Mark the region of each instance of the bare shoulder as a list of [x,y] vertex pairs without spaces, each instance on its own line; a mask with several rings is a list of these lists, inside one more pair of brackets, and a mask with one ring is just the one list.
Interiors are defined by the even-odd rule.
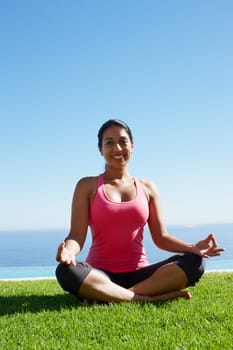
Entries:
[[89,177],[84,177],[79,180],[77,184],[77,186],[92,186],[97,183],[98,177],[99,176],[87,176]]
[[159,196],[159,192],[157,187],[155,183],[153,181],[145,179],[139,179],[139,181],[141,184],[146,195],[149,199],[158,197]]
[[75,189],[75,194],[80,194],[87,195],[90,199],[96,191],[97,187],[98,180],[98,176],[88,176],[90,177],[85,177],[80,179],[77,183]]

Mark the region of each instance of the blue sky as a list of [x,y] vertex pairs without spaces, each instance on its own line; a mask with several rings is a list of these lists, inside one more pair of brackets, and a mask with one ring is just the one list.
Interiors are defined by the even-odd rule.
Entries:
[[233,142],[233,44],[232,0],[196,0],[185,1],[129,0],[50,1],[9,0],[0,2],[0,140],[1,170],[0,193],[0,229],[69,228],[71,202],[74,186],[80,177],[99,174],[104,169],[104,162],[97,149],[97,132],[102,123],[110,117],[117,117],[127,122],[133,131],[135,142],[135,149],[130,165],[131,174],[150,179],[157,184],[161,194],[166,224],[195,224],[233,222],[233,164],[232,160]]

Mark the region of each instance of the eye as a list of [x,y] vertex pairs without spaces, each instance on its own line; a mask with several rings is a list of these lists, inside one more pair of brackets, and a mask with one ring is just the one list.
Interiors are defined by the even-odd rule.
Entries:
[[104,143],[105,146],[112,146],[113,145],[113,141],[111,140],[106,140]]
[[129,144],[128,143],[128,140],[126,139],[122,139],[120,142],[120,144],[125,145]]

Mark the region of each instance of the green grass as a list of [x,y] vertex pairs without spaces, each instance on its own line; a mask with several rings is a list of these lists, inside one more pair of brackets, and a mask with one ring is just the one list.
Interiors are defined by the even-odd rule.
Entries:
[[233,273],[212,273],[205,275],[196,287],[190,288],[193,298],[189,301],[182,299],[156,304],[144,304],[128,303],[104,305],[84,306],[78,302],[76,298],[64,293],[60,288],[55,280],[8,282],[0,282],[0,350],[31,349],[76,349],[113,349],[120,350],[124,349],[141,350],[163,349],[170,350],[199,349],[215,349],[228,350],[233,349],[232,341],[233,337]]

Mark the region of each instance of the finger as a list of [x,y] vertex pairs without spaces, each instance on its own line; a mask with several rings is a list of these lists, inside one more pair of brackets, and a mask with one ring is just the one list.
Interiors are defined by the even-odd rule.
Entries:
[[213,247],[217,247],[217,244],[215,236],[212,232],[209,236],[212,238],[210,240],[212,241]]
[[215,239],[213,234],[212,233],[208,235],[203,241],[207,243],[207,245],[210,241],[214,241]]
[[219,248],[217,249],[216,249],[212,252],[215,254],[219,256],[222,251],[223,253],[224,249],[223,248]]
[[74,266],[76,266],[76,260],[74,259],[72,259],[71,264]]
[[224,248],[213,248],[209,249],[209,252],[218,253],[225,251]]
[[226,250],[223,248],[218,248],[214,251],[220,252],[224,252]]
[[64,255],[60,255],[58,258],[58,261],[62,263],[66,263],[67,259],[66,258]]
[[222,254],[219,254],[225,250],[222,248],[217,248],[215,249],[211,249],[208,251],[208,255],[211,257],[212,256],[219,256]]

